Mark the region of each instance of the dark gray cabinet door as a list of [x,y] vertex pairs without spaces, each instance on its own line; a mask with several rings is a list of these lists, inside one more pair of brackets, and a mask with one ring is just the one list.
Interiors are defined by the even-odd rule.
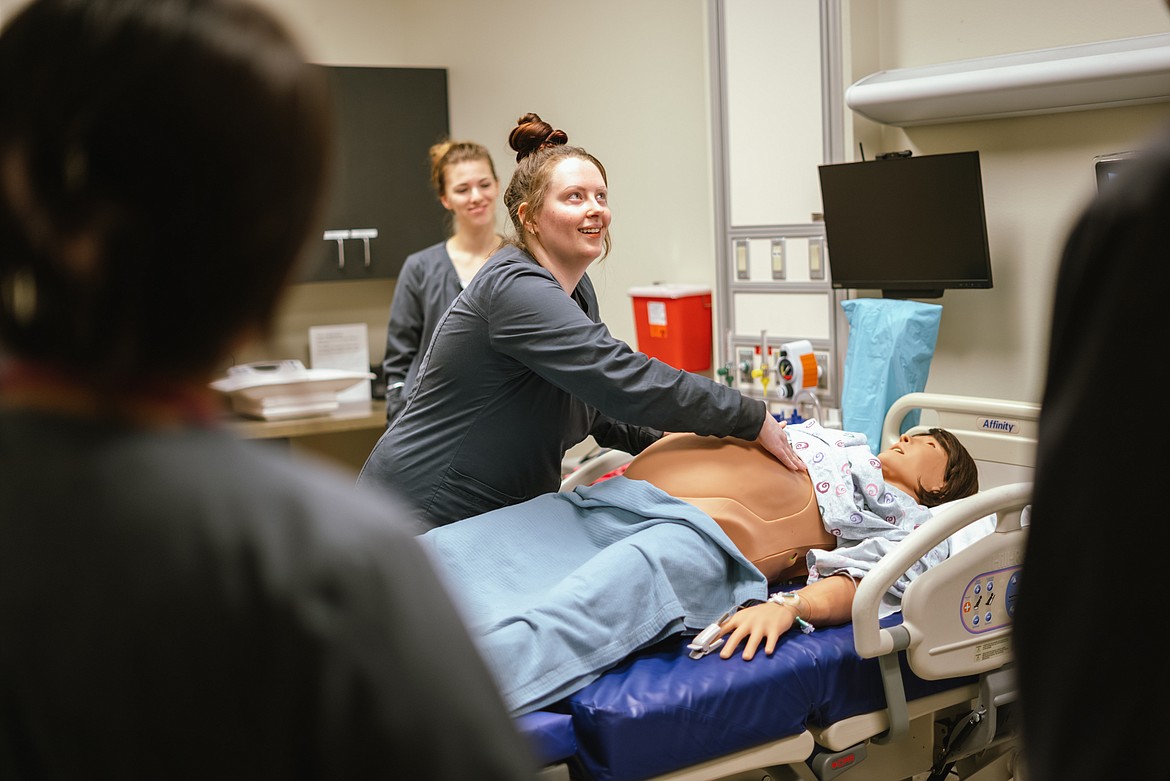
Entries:
[[407,255],[445,238],[445,214],[430,185],[429,147],[450,134],[446,69],[434,68],[323,66],[333,97],[336,146],[333,172],[321,235],[315,238],[299,281],[306,282],[396,277]]

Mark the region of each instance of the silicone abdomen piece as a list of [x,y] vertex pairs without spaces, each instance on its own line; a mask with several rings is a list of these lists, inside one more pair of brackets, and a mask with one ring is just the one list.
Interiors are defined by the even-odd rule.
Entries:
[[808,473],[791,471],[758,444],[733,438],[708,437],[682,433],[668,435],[644,450],[626,467],[625,478],[647,481],[671,495],[695,505],[715,519],[742,553],[773,583],[806,575],[805,554],[811,548],[835,548],[835,539],[823,526]]

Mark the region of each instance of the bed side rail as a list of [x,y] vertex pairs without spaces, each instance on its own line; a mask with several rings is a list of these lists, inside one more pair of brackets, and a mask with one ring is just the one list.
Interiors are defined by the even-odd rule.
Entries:
[[1003,488],[1003,503],[996,503],[997,523],[995,532],[928,570],[911,583],[903,600],[903,625],[911,635],[907,656],[910,666],[919,677],[933,680],[986,672],[1011,662],[1011,631],[1027,534],[1025,514],[1031,498],[1031,483],[1022,483]]
[[559,492],[569,492],[579,486],[589,485],[615,469],[632,460],[633,456],[626,452],[620,450],[603,448],[588,454],[573,471],[569,473],[563,478],[559,488]]
[[[987,490],[949,505],[912,532],[876,565],[859,584],[852,611],[855,649],[862,658],[878,658],[891,728],[874,742],[885,743],[901,740],[909,731],[908,705],[897,654],[904,649],[909,667],[921,678],[936,679],[979,674],[981,695],[971,719],[980,726],[978,737],[982,746],[999,737],[997,709],[1012,702],[1016,697],[1010,635],[1026,534],[1026,515],[1031,496],[1032,483],[1016,483]],[[886,629],[878,625],[878,611],[883,594],[920,557],[959,529],[994,512],[997,516],[996,531],[918,576],[907,588],[902,601],[903,623]]]
[[[1003,608],[1003,615],[994,616],[991,629],[982,619],[972,630],[970,622],[964,624],[964,596],[978,581],[978,577],[991,572],[1002,573],[1019,568],[1024,541],[1023,510],[1031,499],[1031,483],[1017,483],[993,488],[952,503],[907,536],[859,583],[852,610],[855,646],[860,656],[871,658],[916,646],[913,655],[926,658],[921,672],[912,662],[912,667],[919,676],[939,678],[980,672],[1000,666],[1008,660],[991,656],[981,661],[963,653],[962,664],[941,666],[932,660],[941,654],[953,657],[951,644],[969,642],[973,636],[982,636],[986,641],[1010,631],[1011,599],[1000,596],[996,608]],[[884,629],[878,625],[878,612],[883,594],[925,553],[968,524],[993,513],[997,513],[997,531],[924,573],[908,587],[902,605],[904,620],[901,625]],[[923,652],[916,648],[926,642]],[[1007,590],[1006,582],[998,588]]]
[[879,450],[887,448],[897,440],[905,417],[916,410],[925,413],[920,419],[920,424],[910,429],[908,433],[921,433],[933,426],[945,428],[957,435],[977,461],[1030,467],[1035,461],[1040,404],[988,398],[919,392],[907,394],[894,402],[885,417]]

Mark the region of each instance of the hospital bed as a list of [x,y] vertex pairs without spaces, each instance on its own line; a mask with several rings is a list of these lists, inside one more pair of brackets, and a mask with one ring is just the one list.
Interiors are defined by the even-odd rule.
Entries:
[[[716,779],[829,780],[847,772],[846,781],[961,778],[979,781],[1014,778],[1014,684],[1010,631],[1025,537],[1039,406],[1031,404],[961,396],[915,393],[896,401],[885,418],[881,446],[891,444],[904,429],[913,434],[938,425],[955,433],[975,457],[980,471],[981,493],[940,508],[860,583],[854,603],[852,624],[786,635],[771,657],[720,659],[716,654],[690,659],[686,637],[675,637],[638,652],[566,700],[516,719],[543,764],[542,778],[602,781],[712,781]],[[915,580],[907,589],[900,613],[878,620],[880,596],[912,563],[940,541],[977,524],[995,529]],[[563,490],[597,479],[630,457],[608,453],[590,460],[566,480]]]

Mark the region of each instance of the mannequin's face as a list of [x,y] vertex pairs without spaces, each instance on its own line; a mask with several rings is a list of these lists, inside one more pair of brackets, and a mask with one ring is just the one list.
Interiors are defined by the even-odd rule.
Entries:
[[928,491],[937,491],[943,487],[945,478],[948,456],[945,450],[932,435],[919,435],[915,436],[903,435],[898,442],[878,455],[882,468],[882,473],[886,480],[913,487],[921,483],[922,487]]

